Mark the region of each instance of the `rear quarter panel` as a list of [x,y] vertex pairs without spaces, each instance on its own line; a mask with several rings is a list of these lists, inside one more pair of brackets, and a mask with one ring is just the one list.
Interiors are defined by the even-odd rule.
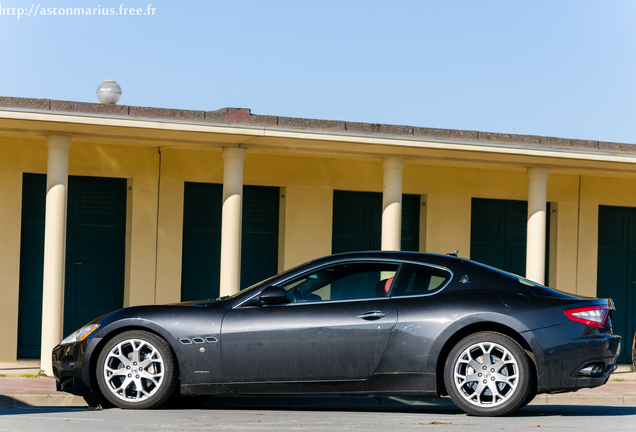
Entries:
[[[543,326],[546,320],[540,317],[542,306],[536,302],[536,298],[528,297],[527,304],[521,308],[513,309],[505,306],[501,301],[502,291],[448,291],[430,296],[407,298],[394,298],[398,309],[398,321],[393,335],[378,369],[378,373],[419,373],[436,371],[439,356],[445,346],[454,335],[466,328],[481,323],[493,323],[507,327],[519,334]],[[549,321],[553,325],[563,322],[563,318],[556,316]]]

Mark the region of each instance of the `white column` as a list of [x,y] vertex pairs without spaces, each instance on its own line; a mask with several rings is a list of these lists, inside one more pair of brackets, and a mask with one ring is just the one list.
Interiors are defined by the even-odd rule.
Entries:
[[65,276],[66,221],[68,177],[68,162],[71,137],[53,135],[47,137],[46,144],[48,149],[45,227],[44,262],[41,351],[41,367],[47,375],[53,375],[51,352],[54,347],[62,340],[63,333],[64,282]]
[[544,285],[545,273],[546,225],[547,189],[548,169],[541,167],[533,167],[527,169],[527,173],[529,181],[528,202],[527,239],[526,264],[526,277],[531,280]]
[[220,296],[229,295],[239,292],[240,282],[241,240],[242,210],[243,172],[243,166],[247,151],[243,148],[224,148],[222,155],[224,159],[223,184],[223,196],[221,240]]
[[383,184],[383,203],[382,228],[381,249],[397,251],[401,250],[401,232],[402,210],[402,177],[404,166],[404,159],[399,157],[383,158],[384,179]]

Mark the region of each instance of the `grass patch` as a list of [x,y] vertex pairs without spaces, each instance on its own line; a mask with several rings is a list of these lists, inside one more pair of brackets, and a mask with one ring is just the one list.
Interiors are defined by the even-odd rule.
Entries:
[[34,378],[47,377],[47,375],[43,372],[45,371],[41,369],[37,374],[24,374],[20,375],[21,377],[30,378]]
[[622,382],[626,380],[623,378],[615,378],[610,381],[615,382]]
[[0,377],[7,377],[7,375],[5,374],[0,374]]

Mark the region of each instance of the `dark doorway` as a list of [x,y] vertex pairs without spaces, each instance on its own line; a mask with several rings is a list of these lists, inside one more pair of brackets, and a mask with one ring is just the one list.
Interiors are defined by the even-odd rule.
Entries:
[[473,198],[471,212],[471,248],[470,255],[471,259],[485,264],[523,276],[526,269],[527,215],[527,201],[483,199]]
[[[368,192],[341,191],[334,191],[333,214],[332,253],[373,250],[381,250],[382,200],[382,193]],[[402,218],[401,251],[419,251],[420,195],[403,195],[402,202]]]
[[278,273],[279,210],[280,206],[279,201],[280,191],[279,187],[251,186],[245,186],[243,197],[241,259],[241,288],[245,288],[263,280]]
[[[473,198],[471,212],[471,242],[470,259],[525,277],[526,271],[526,258],[528,205],[526,201],[487,199]],[[545,281],[547,286],[549,271],[550,206],[548,202],[546,213],[546,248]]]
[[184,301],[218,297],[219,291],[221,231],[222,201],[222,185],[214,184],[186,182],[184,188],[184,208],[183,231],[181,300]]
[[42,317],[44,239],[45,212],[46,202],[46,175],[24,173],[23,178],[20,265],[18,345],[17,354],[18,358],[40,358]]
[[[184,195],[184,212],[181,301],[215,298],[219,295],[222,199],[222,185],[217,184],[185,182]],[[254,186],[243,186],[242,246],[241,244],[241,289],[277,273],[278,269],[279,201],[280,189],[276,187]]]
[[597,296],[603,298],[613,298],[616,308],[612,316],[613,332],[623,337],[624,347],[618,359],[619,363],[631,362],[631,345],[636,327],[636,302],[635,298],[636,284],[636,208],[608,206],[599,206],[598,256],[597,279]]
[[[123,306],[126,196],[126,179],[69,176],[67,218],[67,245],[64,312],[64,336],[68,334],[95,318]],[[46,197],[46,175],[24,173],[23,181],[21,253],[19,319],[18,358],[40,357],[40,344],[42,320],[43,268],[44,250],[44,232]]]
[[124,280],[126,199],[127,179],[89,177],[69,177],[65,290],[64,335],[69,334],[95,318],[123,307]]

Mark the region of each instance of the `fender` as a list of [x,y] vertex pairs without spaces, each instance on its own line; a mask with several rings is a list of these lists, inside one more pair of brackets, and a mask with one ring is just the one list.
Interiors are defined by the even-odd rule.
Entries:
[[[229,307],[187,307],[172,305],[166,306],[142,306],[129,308],[116,311],[98,320],[100,327],[98,331],[88,342],[84,356],[84,366],[82,372],[82,376],[85,382],[90,382],[91,369],[96,363],[97,358],[92,355],[98,354],[106,341],[115,335],[128,330],[143,330],[152,332],[160,336],[168,342],[175,354],[175,359],[179,368],[182,383],[189,383],[193,382],[195,370],[205,369],[211,372],[207,377],[196,377],[201,378],[213,379],[216,373],[221,374],[219,367],[214,372],[203,366],[209,364],[220,365],[220,351],[218,342],[220,338],[220,326],[222,319]],[[203,338],[205,349],[202,353],[198,344],[192,342],[193,338]],[[191,341],[185,345],[181,340]]]

